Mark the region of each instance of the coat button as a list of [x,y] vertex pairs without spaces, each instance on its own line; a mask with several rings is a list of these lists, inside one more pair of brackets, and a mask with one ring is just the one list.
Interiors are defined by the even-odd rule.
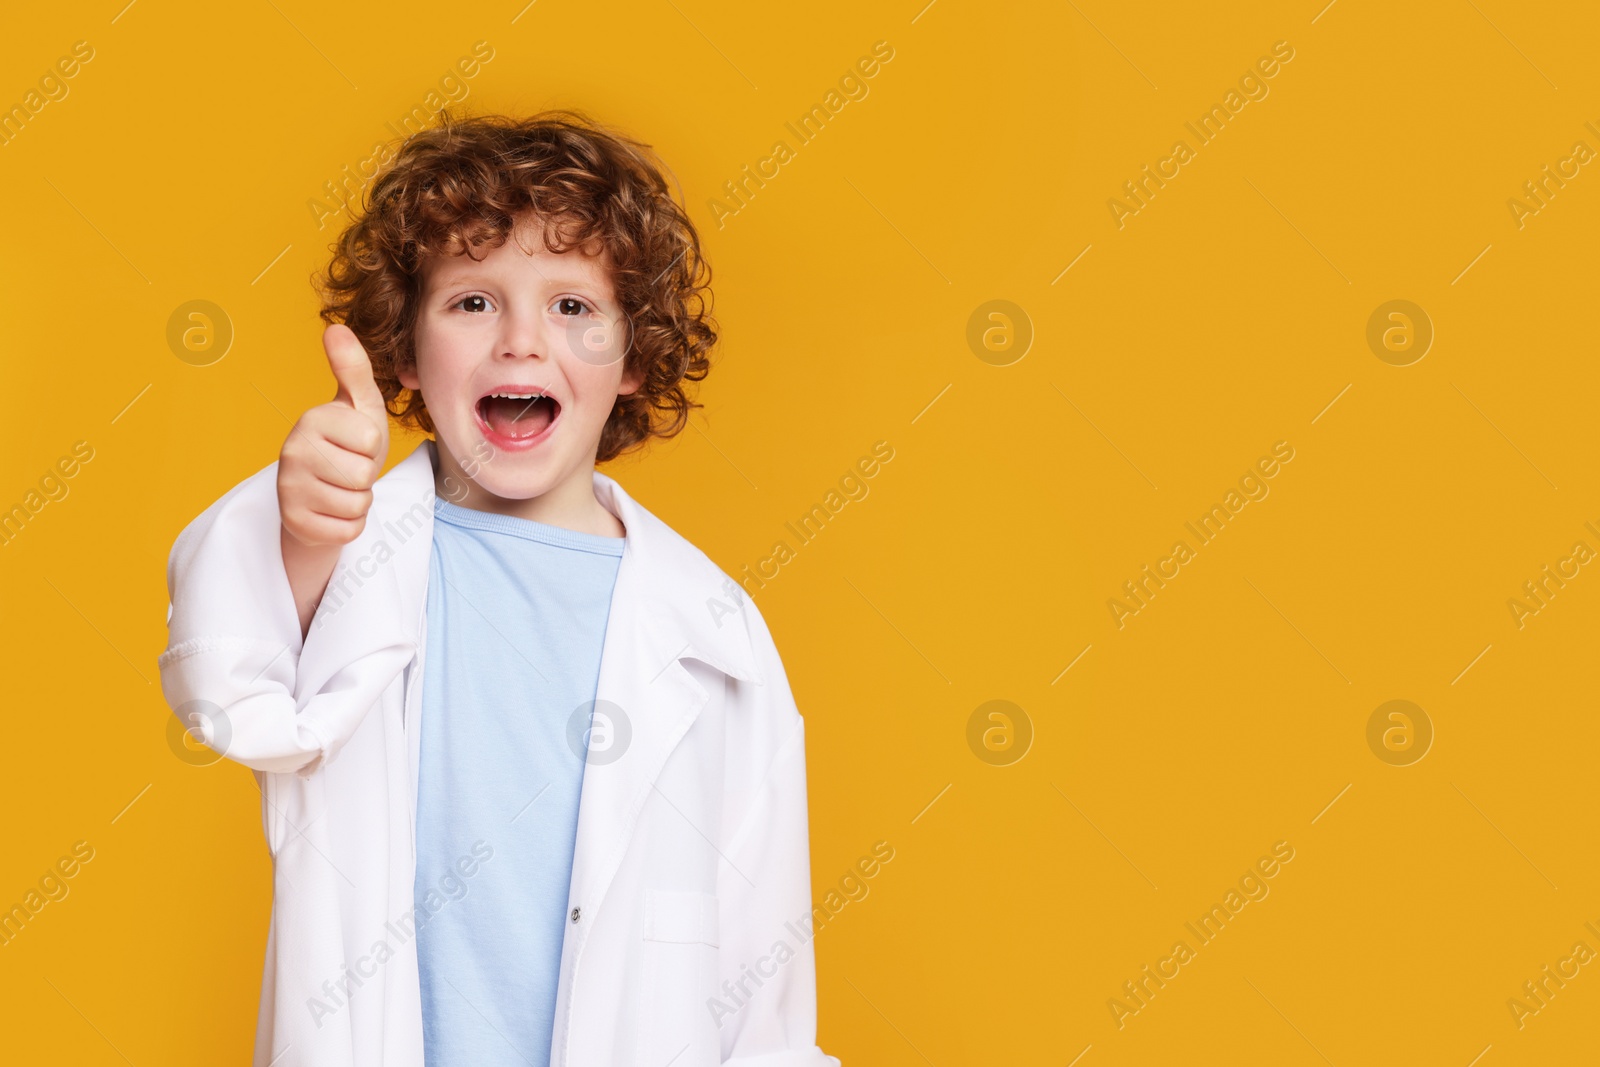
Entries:
[[575,906],[571,911],[570,915],[572,923],[577,923],[580,921],[581,913],[581,908]]

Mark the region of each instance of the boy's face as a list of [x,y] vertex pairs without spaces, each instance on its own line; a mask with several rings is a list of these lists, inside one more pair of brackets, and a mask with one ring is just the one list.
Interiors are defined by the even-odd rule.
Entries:
[[592,497],[592,474],[601,432],[619,396],[637,391],[639,374],[624,375],[624,357],[631,339],[627,321],[613,293],[608,257],[574,249],[557,256],[544,248],[538,222],[524,215],[509,240],[476,260],[466,255],[430,257],[423,268],[421,301],[415,326],[416,365],[398,372],[401,383],[422,394],[439,438],[441,483],[462,487],[445,498],[485,510],[513,510],[511,503],[556,493],[574,508],[585,493]]

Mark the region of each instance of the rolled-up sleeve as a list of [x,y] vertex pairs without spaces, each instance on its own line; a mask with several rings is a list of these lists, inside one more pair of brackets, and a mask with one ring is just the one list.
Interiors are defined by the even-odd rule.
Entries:
[[[349,738],[380,692],[408,663],[414,646],[393,634],[369,632],[364,642],[347,642],[360,612],[346,611],[342,626],[319,626],[305,642],[282,561],[275,462],[236,486],[187,526],[176,540],[168,562],[169,643],[158,659],[162,689],[169,707],[191,731],[218,753],[258,771],[312,773]],[[308,686],[302,666],[303,656],[333,664]]]

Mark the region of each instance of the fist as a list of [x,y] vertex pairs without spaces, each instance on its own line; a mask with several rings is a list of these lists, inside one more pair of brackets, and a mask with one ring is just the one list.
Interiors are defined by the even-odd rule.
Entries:
[[342,545],[354,540],[363,529],[373,497],[372,488],[381,472],[389,444],[388,414],[367,353],[349,327],[339,324],[328,326],[322,340],[337,389],[335,399],[306,411],[291,430],[281,451],[277,477],[277,490],[283,528],[288,535],[305,546]]

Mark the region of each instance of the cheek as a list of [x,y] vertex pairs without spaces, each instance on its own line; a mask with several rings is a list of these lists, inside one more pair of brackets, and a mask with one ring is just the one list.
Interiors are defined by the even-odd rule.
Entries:
[[560,344],[560,338],[552,349],[551,369],[560,379],[564,379],[574,396],[586,407],[598,404],[609,406],[613,400],[621,378],[623,362],[621,358],[602,363],[589,354],[572,351]]
[[468,348],[460,338],[450,336],[448,331],[430,329],[426,323],[419,323],[413,337],[413,363],[408,367],[397,370],[397,378],[408,388],[422,391],[425,395],[431,392],[442,400],[470,363]]
[[574,376],[570,379],[578,391],[582,405],[590,418],[602,423],[609,417],[615,405],[618,394],[623,389],[620,363],[609,367],[586,367],[581,379]]
[[421,371],[424,364],[430,368],[436,363],[437,341],[424,321],[417,323],[412,334],[411,345],[412,355],[411,364],[396,368],[396,376],[404,387],[413,390],[425,390],[425,384],[422,380]]

